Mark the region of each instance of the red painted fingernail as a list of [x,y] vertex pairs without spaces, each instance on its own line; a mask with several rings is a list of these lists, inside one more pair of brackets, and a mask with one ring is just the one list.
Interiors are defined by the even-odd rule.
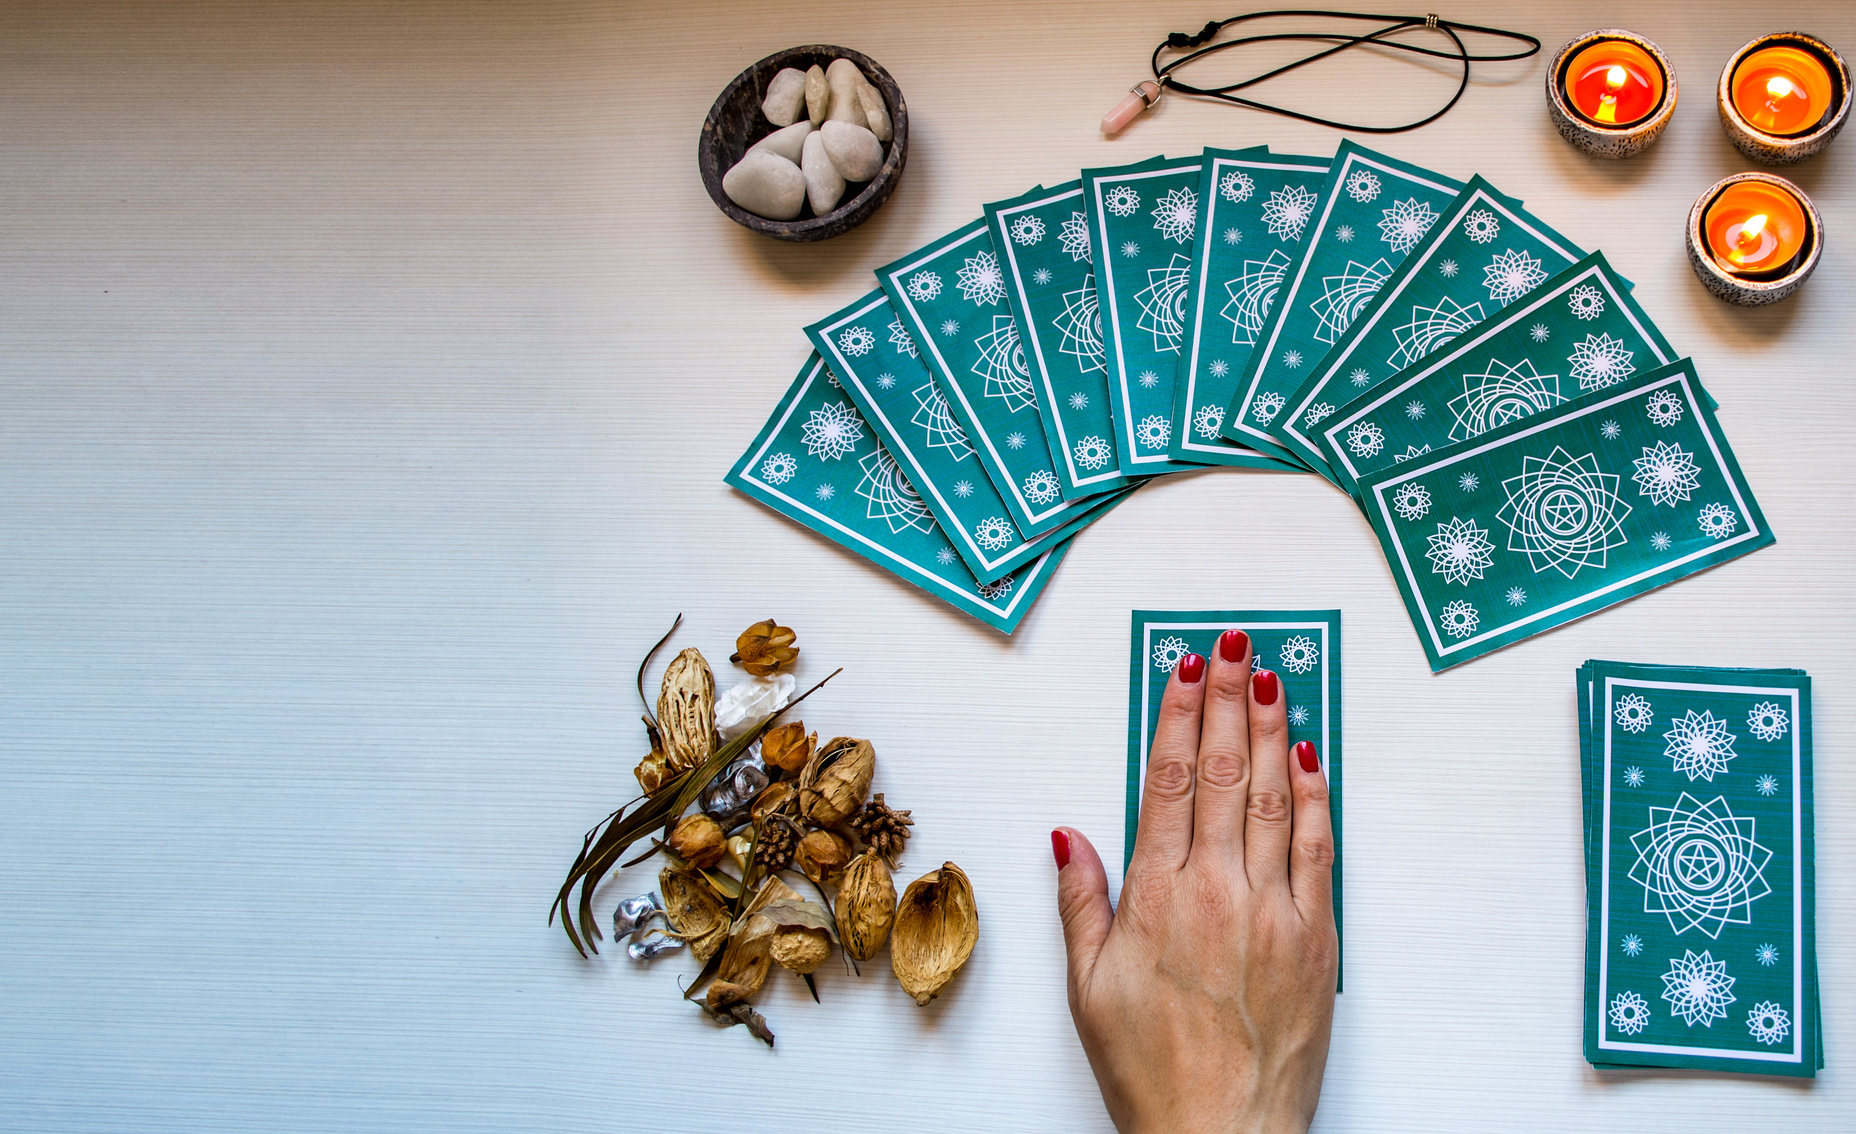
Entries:
[[1188,653],[1178,662],[1177,673],[1181,682],[1185,684],[1196,684],[1200,682],[1204,674],[1205,668],[1205,657],[1193,653]]
[[1057,868],[1060,870],[1067,866],[1070,856],[1070,848],[1068,834],[1060,829],[1054,829],[1051,833],[1051,838],[1053,853]]
[[1266,706],[1274,704],[1278,698],[1280,689],[1278,677],[1272,672],[1267,670],[1259,670],[1252,675],[1252,698],[1255,703]]
[[1308,741],[1299,741],[1293,747],[1294,754],[1302,771],[1306,773],[1316,773],[1319,769],[1319,759],[1315,745]]
[[1219,638],[1218,647],[1220,655],[1225,662],[1232,663],[1242,662],[1249,650],[1249,640],[1244,631],[1233,629],[1224,632]]

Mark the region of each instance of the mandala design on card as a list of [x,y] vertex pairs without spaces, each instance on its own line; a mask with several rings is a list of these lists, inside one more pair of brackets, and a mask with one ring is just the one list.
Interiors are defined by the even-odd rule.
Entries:
[[1371,375],[1365,368],[1357,367],[1349,373],[1349,378],[1354,386],[1362,388],[1368,385],[1371,380]]
[[1607,334],[1588,335],[1583,342],[1576,344],[1569,359],[1571,376],[1578,380],[1583,391],[1601,389],[1621,381],[1637,371],[1632,362],[1635,353]]
[[1494,240],[1500,230],[1499,222],[1493,213],[1483,209],[1477,209],[1470,212],[1463,225],[1463,232],[1475,243],[1488,243]]
[[1693,490],[1699,487],[1699,468],[1692,455],[1674,445],[1658,440],[1653,446],[1642,448],[1643,456],[1634,461],[1636,471],[1633,475],[1642,496],[1648,496],[1654,505],[1674,505],[1688,500]]
[[1369,203],[1379,196],[1381,189],[1381,183],[1377,176],[1368,169],[1355,169],[1346,179],[1345,188],[1350,197],[1361,203]]
[[902,354],[912,358],[918,357],[918,348],[913,338],[899,318],[890,322],[888,326],[888,340],[898,354]]
[[1484,319],[1481,303],[1460,304],[1444,295],[1433,308],[1414,304],[1408,322],[1394,330],[1396,348],[1388,361],[1394,369],[1401,369],[1423,358]]
[[1641,734],[1649,728],[1654,720],[1654,714],[1650,702],[1640,694],[1626,693],[1615,702],[1613,712],[1615,724],[1630,734]]
[[1350,260],[1340,274],[1322,278],[1323,293],[1311,302],[1310,309],[1317,316],[1319,323],[1314,335],[1317,341],[1332,345],[1343,335],[1352,321],[1375,296],[1392,273],[1386,261],[1381,258],[1369,266]]
[[935,557],[937,562],[944,566],[953,564],[957,557],[955,552],[950,547],[944,547],[937,551]]
[[1269,391],[1258,395],[1252,402],[1251,411],[1253,418],[1261,424],[1268,425],[1284,407],[1285,399],[1280,393]]
[[1091,435],[1080,438],[1072,449],[1072,455],[1076,462],[1086,470],[1095,471],[1107,465],[1112,458],[1113,452],[1107,440],[1100,436]]
[[1232,170],[1222,176],[1219,183],[1220,194],[1231,203],[1240,203],[1248,199],[1254,191],[1254,182],[1248,174],[1241,170]]
[[1232,344],[1254,344],[1269,314],[1291,261],[1280,250],[1272,250],[1264,260],[1245,260],[1239,276],[1223,283],[1230,299],[1221,312],[1221,316],[1233,324]]
[[782,452],[769,455],[761,464],[760,471],[761,478],[773,485],[781,485],[790,480],[797,473],[797,460],[789,453]]
[[1613,999],[1609,1009],[1609,1017],[1612,1027],[1622,1034],[1635,1035],[1641,1032],[1648,1026],[1651,1016],[1648,1004],[1639,994],[1630,991],[1621,992]]
[[1762,874],[1773,853],[1755,841],[1755,818],[1734,816],[1723,796],[1705,804],[1684,791],[1672,807],[1649,807],[1650,826],[1630,837],[1638,856],[1628,876],[1644,888],[1644,912],[1664,914],[1676,935],[1696,928],[1709,938],[1716,938],[1728,924],[1751,924],[1751,903],[1771,892]]
[[1621,949],[1628,956],[1635,957],[1641,954],[1643,950],[1643,943],[1641,937],[1635,934],[1626,934],[1621,941]]
[[892,534],[911,528],[927,533],[936,530],[930,511],[887,450],[880,448],[863,457],[859,463],[863,476],[856,492],[867,501],[866,518],[884,520]]
[[1775,776],[1769,775],[1763,775],[1756,778],[1755,789],[1763,796],[1772,796],[1778,791],[1778,782]]
[[1072,262],[1092,262],[1092,255],[1086,213],[1077,210],[1060,225],[1058,234],[1062,252],[1070,255]]
[[1021,449],[1027,444],[1027,437],[1021,432],[1014,432],[1007,435],[1005,440],[1007,445],[1010,449],[1017,450]]
[[1575,287],[1568,296],[1568,309],[1578,318],[1583,321],[1588,321],[1597,317],[1605,310],[1606,304],[1603,296],[1597,287],[1588,284]]
[[1550,331],[1546,324],[1542,323],[1537,323],[1532,326],[1529,333],[1532,340],[1537,343],[1546,341],[1550,336]]
[[1298,241],[1317,204],[1316,195],[1300,185],[1283,187],[1271,192],[1263,206],[1262,215],[1270,234],[1280,240]]
[[1393,455],[1394,463],[1402,463],[1423,455],[1431,451],[1431,446],[1427,444],[1420,447],[1414,444],[1408,446],[1405,451]]
[[1138,256],[1140,251],[1140,246],[1137,241],[1127,240],[1121,246],[1121,250],[1125,258],[1134,258]]
[[1471,604],[1464,600],[1453,600],[1445,605],[1439,612],[1438,619],[1443,630],[1453,638],[1464,638],[1474,633],[1479,625],[1479,614]]
[[1600,425],[1601,435],[1608,440],[1617,440],[1621,435],[1621,426],[1614,420],[1607,420]]
[[909,296],[920,302],[931,301],[940,295],[943,285],[939,275],[930,271],[924,271],[914,274],[907,282],[906,289]]
[[1287,715],[1287,723],[1293,727],[1307,726],[1311,717],[1309,711],[1305,706],[1297,705],[1289,708]]
[[1157,387],[1159,383],[1159,375],[1153,369],[1146,369],[1137,374],[1137,382],[1143,389],[1152,389]]
[[1407,417],[1414,421],[1420,420],[1426,415],[1427,409],[1422,401],[1414,399],[1408,402],[1404,408]]
[[1140,196],[1132,186],[1123,184],[1111,187],[1103,197],[1104,205],[1114,216],[1125,217],[1132,215],[1140,205]]
[[1671,970],[1662,977],[1666,988],[1661,998],[1669,1002],[1672,1016],[1681,1018],[1690,1028],[1698,1023],[1710,1027],[1714,1019],[1727,1017],[1726,1006],[1736,1001],[1731,991],[1736,979],[1726,975],[1725,961],[1714,961],[1709,950],[1698,954],[1686,949],[1683,959],[1671,959]]
[[1061,495],[1061,487],[1054,473],[1049,470],[1037,470],[1029,475],[1023,482],[1024,495],[1032,503],[1040,506],[1055,503]]
[[1014,574],[1009,573],[990,583],[976,583],[976,591],[980,597],[989,601],[995,601],[1009,595],[1015,584]]
[[1750,1035],[1757,1042],[1763,1045],[1776,1045],[1786,1038],[1790,1030],[1789,1014],[1777,1002],[1761,1001],[1755,1004],[1748,1014],[1747,1023]]
[[1224,230],[1222,236],[1223,242],[1228,245],[1235,245],[1241,243],[1242,239],[1242,231],[1235,227],[1229,227]]
[[847,354],[854,357],[860,357],[867,354],[875,347],[875,335],[866,327],[859,325],[847,328],[838,337],[838,346]]
[[1032,278],[1035,283],[1041,286],[1051,283],[1054,275],[1049,267],[1039,267],[1032,272]]
[[992,516],[981,519],[974,527],[974,537],[981,547],[989,551],[999,551],[1011,544],[1017,533],[1009,520],[1001,516]]
[[1789,726],[1789,712],[1777,702],[1765,701],[1754,705],[1748,715],[1748,729],[1757,739],[1768,742],[1778,740],[1787,734]]
[[964,499],[972,497],[975,490],[971,480],[961,479],[954,484],[953,491],[957,498]]
[[1349,429],[1346,435],[1346,442],[1350,450],[1358,456],[1365,457],[1375,456],[1381,451],[1384,441],[1384,432],[1377,424],[1370,422],[1359,422]]
[[1480,478],[1473,472],[1465,472],[1458,479],[1458,484],[1461,490],[1467,493],[1476,491],[1480,485]]
[[887,390],[893,389],[896,384],[896,380],[893,374],[888,372],[884,372],[879,374],[874,383],[881,389]]
[[1068,404],[1073,411],[1082,411],[1090,405],[1090,399],[1084,391],[1074,391],[1068,399]]
[[963,266],[956,273],[957,287],[964,298],[980,306],[992,306],[1006,297],[1003,275],[994,252],[983,251],[972,257],[966,259]]
[[1427,537],[1430,546],[1425,555],[1433,562],[1433,574],[1443,574],[1446,584],[1456,583],[1468,586],[1471,580],[1482,579],[1487,568],[1492,566],[1494,545],[1487,538],[1488,532],[1475,526],[1471,520],[1453,517],[1448,523],[1438,523],[1436,533]]
[[1064,309],[1052,320],[1062,336],[1058,351],[1074,358],[1079,371],[1085,374],[1105,370],[1105,350],[1099,298],[1092,271],[1085,276],[1080,289],[1062,293]]
[[823,460],[837,460],[850,453],[864,436],[862,423],[858,413],[845,402],[823,405],[810,413],[808,420],[802,427],[802,443],[813,457]]
[[1154,227],[1163,238],[1182,243],[1192,238],[1195,229],[1198,204],[1196,190],[1189,187],[1180,187],[1162,194],[1151,213],[1154,218]]
[[[1646,778],[1641,767],[1632,765],[1626,768],[1623,779],[1627,787],[1639,788],[1644,785]],[[1629,951],[1628,940],[1625,947]]]
[[1617,495],[1621,477],[1601,471],[1594,453],[1575,458],[1558,445],[1548,457],[1523,457],[1523,473],[1501,482],[1507,500],[1496,517],[1511,530],[1507,549],[1525,554],[1536,573],[1553,568],[1570,579],[1585,567],[1606,568],[1609,550],[1628,542],[1621,523],[1633,509]]
[[1014,219],[1009,226],[1009,233],[1014,242],[1023,246],[1036,245],[1046,233],[1046,226],[1042,219],[1033,214],[1025,213]]
[[971,369],[974,374],[984,379],[984,396],[1001,399],[1012,413],[1037,406],[1035,391],[1014,317],[1008,315],[994,315],[992,330],[974,341],[974,346],[979,350],[979,359]]
[[1298,635],[1289,638],[1284,644],[1279,654],[1280,662],[1285,669],[1294,674],[1304,674],[1313,669],[1320,661],[1320,650],[1314,640],[1306,636]]
[[1414,482],[1408,482],[1395,491],[1393,501],[1395,510],[1405,520],[1416,520],[1421,519],[1428,514],[1431,506],[1431,498],[1427,489]]
[[1763,966],[1771,967],[1779,961],[1779,950],[1773,945],[1768,943],[1758,946],[1755,952],[1755,958]]
[[1170,439],[1171,423],[1168,419],[1158,414],[1145,416],[1136,426],[1135,431],[1136,440],[1146,449],[1165,449]]
[[1283,365],[1290,369],[1297,369],[1302,365],[1303,357],[1300,351],[1291,349],[1284,352],[1282,359]]
[[1305,427],[1311,428],[1332,415],[1337,408],[1330,403],[1317,402],[1306,411],[1303,418]]
[[1451,440],[1463,440],[1553,407],[1568,399],[1560,392],[1558,376],[1538,374],[1531,360],[1524,359],[1512,365],[1492,359],[1486,372],[1466,374],[1461,377],[1463,393],[1450,401],[1449,406],[1455,421],[1450,433]]
[[951,337],[958,332],[960,325],[958,321],[952,318],[945,319],[940,327],[941,333],[947,337]]
[[1355,233],[1354,229],[1348,225],[1340,225],[1334,231],[1334,235],[1337,240],[1343,243],[1349,243],[1354,239]]
[[1738,518],[1731,508],[1724,504],[1716,502],[1704,506],[1698,514],[1698,523],[1703,533],[1716,540],[1724,539],[1731,535],[1738,525]]
[[1436,214],[1427,203],[1415,198],[1393,203],[1391,208],[1383,210],[1383,218],[1379,223],[1384,241],[1389,244],[1394,252],[1402,253],[1411,249],[1429,230],[1438,218]]
[[1224,359],[1215,359],[1209,365],[1208,370],[1211,376],[1219,378],[1225,377],[1229,372],[1230,366]]
[[1490,293],[1492,302],[1500,306],[1505,306],[1536,288],[1547,279],[1547,273],[1542,269],[1540,260],[1529,256],[1521,249],[1502,251],[1495,255],[1490,265],[1485,267],[1485,286]]
[[1141,310],[1137,323],[1138,328],[1151,334],[1153,338],[1153,350],[1178,354],[1184,323],[1184,311],[1190,279],[1191,259],[1183,253],[1174,253],[1167,266],[1147,270],[1148,286],[1134,296]]
[[1650,541],[1654,551],[1668,551],[1672,545],[1672,540],[1666,532],[1660,531],[1653,533]]
[[1171,673],[1189,651],[1188,643],[1184,639],[1174,636],[1163,637],[1155,646],[1152,656],[1153,666],[1162,672]]
[[1668,743],[1665,755],[1672,759],[1674,770],[1687,775],[1690,781],[1700,778],[1711,781],[1717,775],[1726,773],[1728,762],[1738,756],[1733,750],[1734,738],[1723,719],[1713,718],[1711,711],[1695,712],[1690,710],[1682,718],[1671,718],[1672,729],[1663,735]]
[[1225,408],[1212,403],[1207,403],[1200,406],[1194,413],[1194,429],[1199,435],[1207,440],[1218,440],[1220,433],[1225,417]]
[[1684,412],[1682,401],[1672,390],[1660,390],[1650,395],[1646,402],[1646,412],[1652,423],[1660,427],[1666,427],[1676,424],[1682,419]]
[[829,483],[821,483],[815,490],[815,498],[822,503],[830,501],[836,496],[836,490],[835,486]]

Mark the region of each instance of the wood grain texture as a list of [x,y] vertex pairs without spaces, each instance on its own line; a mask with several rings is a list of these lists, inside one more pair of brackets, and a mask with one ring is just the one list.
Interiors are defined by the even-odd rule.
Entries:
[[[807,353],[800,328],[872,287],[871,269],[978,215],[981,204],[1100,165],[1214,144],[1328,153],[1334,132],[1174,99],[1110,142],[1095,129],[1164,33],[1225,13],[1198,3],[711,4],[185,0],[162,4],[16,2],[0,7],[0,1030],[0,1130],[21,1131],[804,1129],[1108,1129],[1066,1011],[1046,830],[1061,820],[1093,833],[1119,862],[1128,609],[1341,606],[1347,622],[1347,971],[1319,1130],[1848,1130],[1856,1117],[1856,1011],[1852,724],[1856,387],[1850,384],[1854,142],[1790,171],[1826,216],[1828,253],[1798,298],[1767,311],[1734,310],[1705,295],[1682,257],[1681,222],[1700,189],[1742,166],[1704,93],[1729,50],[1780,23],[1856,48],[1856,11],[1843,3],[1467,3],[1453,18],[1531,30],[1551,49],[1584,28],[1621,24],[1656,39],[1679,66],[1685,99],[1656,147],[1626,164],[1584,159],[1547,122],[1538,60],[1489,68],[1442,123],[1372,144],[1458,176],[1481,172],[1572,238],[1604,250],[1677,346],[1693,354],[1780,542],[1773,548],[1443,675],[1430,676],[1368,527],[1345,499],[1314,478],[1208,471],[1150,486],[1085,533],[1018,635],[1005,640],[727,490],[721,480]],[[579,961],[544,911],[584,829],[626,797],[641,741],[630,670],[674,614],[717,663],[740,626],[771,613],[800,629],[806,675],[848,669],[804,714],[808,726],[876,741],[880,789],[919,820],[904,878],[954,858],[973,876],[984,928],[971,964],[936,1004],[917,1010],[877,964],[863,980],[825,971],[817,1007],[788,979],[764,1003],[781,1049],[712,1029],[676,996],[689,962]],[[1828,1071],[1813,1085],[1681,1073],[1594,1073],[1579,1049],[1583,914],[1573,667],[1584,658],[1806,667],[1816,679],[1819,923]],[[699,123],[723,83],[771,50],[813,41],[860,49],[894,73],[914,112],[908,177],[871,222],[821,246],[781,245],[731,224],[703,193],[693,158]],[[1440,91],[1407,81],[1374,104],[1395,121]],[[601,904],[652,884],[641,867],[610,882]]]

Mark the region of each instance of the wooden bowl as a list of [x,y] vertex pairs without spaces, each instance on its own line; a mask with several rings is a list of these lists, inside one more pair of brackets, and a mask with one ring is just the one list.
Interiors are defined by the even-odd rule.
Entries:
[[[702,181],[719,210],[744,227],[783,240],[801,242],[822,240],[845,233],[871,216],[896,188],[905,163],[908,122],[907,109],[901,91],[887,71],[867,56],[849,49],[827,45],[810,45],[786,49],[764,58],[739,74],[718,96],[702,126],[698,155]],[[750,146],[777,129],[760,111],[769,81],[785,66],[805,71],[815,64],[823,68],[836,58],[850,59],[885,97],[894,132],[878,174],[854,196],[841,201],[836,209],[822,216],[813,214],[807,201],[799,217],[789,221],[772,220],[745,211],[728,198],[722,188],[723,175],[741,159]]]

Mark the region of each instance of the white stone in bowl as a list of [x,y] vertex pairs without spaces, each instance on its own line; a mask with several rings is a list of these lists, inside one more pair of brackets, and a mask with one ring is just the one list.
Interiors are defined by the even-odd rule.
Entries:
[[783,68],[770,80],[762,107],[764,116],[776,126],[785,127],[794,124],[805,110],[805,73],[794,68]]
[[832,61],[825,73],[829,91],[829,105],[826,116],[826,121],[842,121],[863,125],[867,122],[858,98],[858,88],[863,79],[862,73],[856,65],[847,59],[840,58]]
[[801,167],[805,182],[807,196],[815,215],[823,216],[836,208],[845,191],[846,181],[833,164],[826,153],[822,134],[813,132],[804,139]]
[[827,121],[820,130],[823,146],[832,163],[848,182],[866,182],[874,178],[881,168],[884,160],[882,145],[868,128],[847,122]]
[[815,131],[811,122],[803,118],[790,125],[771,133],[750,147],[747,153],[770,152],[777,154],[796,164],[800,162],[806,137]]
[[792,220],[800,214],[806,193],[806,179],[797,164],[774,152],[763,150],[749,153],[723,176],[722,184],[725,195],[744,210],[771,220]]

